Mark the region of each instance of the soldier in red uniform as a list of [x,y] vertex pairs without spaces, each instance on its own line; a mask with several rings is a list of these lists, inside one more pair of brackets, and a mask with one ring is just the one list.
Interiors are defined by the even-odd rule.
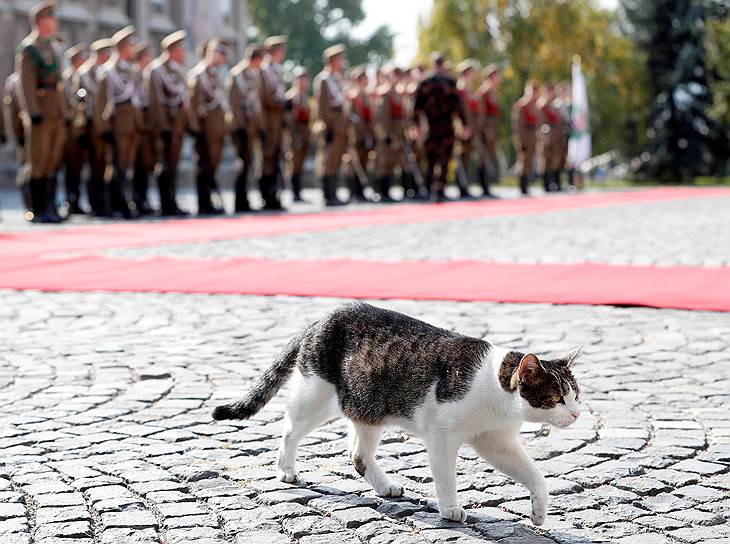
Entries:
[[523,195],[528,195],[528,188],[534,177],[535,162],[540,114],[536,104],[539,94],[539,86],[529,81],[525,86],[524,94],[515,104],[512,111],[513,141],[518,157],[517,173],[519,177],[520,189]]
[[472,198],[468,188],[469,177],[468,173],[472,155],[477,141],[478,131],[478,126],[480,119],[480,101],[472,90],[474,78],[476,73],[476,62],[470,58],[458,64],[457,70],[460,74],[457,82],[457,86],[462,101],[465,118],[459,135],[460,151],[459,155],[460,161],[459,170],[457,174],[457,183],[459,187],[461,198]]
[[543,177],[544,187],[546,192],[560,191],[560,172],[562,156],[562,142],[563,138],[561,114],[555,103],[556,97],[555,86],[549,83],[537,104],[542,114],[542,121],[540,133],[542,141],[541,149],[542,153]]
[[501,74],[499,68],[495,65],[488,65],[484,71],[485,79],[479,90],[479,98],[481,105],[481,120],[479,124],[482,148],[481,159],[481,167],[479,171],[479,179],[484,191],[483,197],[495,198],[490,189],[492,184],[499,183],[500,172],[498,148],[499,142],[499,127],[501,119],[501,109],[498,94],[498,90],[501,83]]

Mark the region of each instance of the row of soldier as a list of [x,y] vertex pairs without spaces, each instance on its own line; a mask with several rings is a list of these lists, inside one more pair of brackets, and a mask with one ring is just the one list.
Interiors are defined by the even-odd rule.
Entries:
[[[287,43],[285,36],[270,37],[261,45],[249,45],[244,59],[233,67],[225,79],[220,75],[231,51],[225,40],[211,39],[198,49],[202,60],[185,75],[186,33],[178,30],[161,41],[162,54],[154,59],[149,43],[136,41],[133,26],[122,29],[111,38],[70,48],[64,56],[69,66],[62,74],[54,2],[42,2],[31,11],[32,32],[19,46],[16,72],[6,81],[5,115],[18,143],[29,220],[52,223],[60,220],[56,204],[56,177],[63,165],[69,213],[80,213],[81,178],[84,165],[88,164],[87,196],[93,215],[131,218],[151,212],[147,199],[149,176],[156,170],[161,215],[185,215],[176,201],[177,170],[185,134],[194,137],[197,160],[196,182],[199,214],[220,214],[223,210],[212,198],[218,190],[216,177],[228,133],[237,150],[240,166],[235,187],[235,212],[249,212],[248,183],[257,149],[261,152],[259,186],[265,210],[282,210],[279,194],[282,173],[286,172],[295,200],[300,199],[302,174],[312,132],[319,138],[321,184],[327,205],[340,205],[336,187],[344,162],[351,198],[364,201],[368,185],[375,200],[390,201],[390,187],[398,173],[405,198],[445,199],[444,189],[452,155],[458,160],[456,180],[462,197],[470,197],[467,174],[472,157],[476,154],[478,179],[486,197],[499,176],[500,74],[496,66],[487,67],[483,84],[473,90],[477,67],[472,60],[457,65],[458,81],[451,76],[445,58],[435,54],[433,71],[384,67],[370,83],[365,67],[354,68],[345,78],[345,48],[339,44],[324,51],[325,68],[314,80],[316,117],[310,110],[308,73],[302,68],[294,70],[292,87],[286,92],[282,75]],[[559,188],[570,126],[565,114],[566,100],[557,98],[551,86],[541,95],[539,87],[530,84],[513,109],[513,138],[518,156],[518,173],[523,194],[531,181],[539,151],[547,190]]]

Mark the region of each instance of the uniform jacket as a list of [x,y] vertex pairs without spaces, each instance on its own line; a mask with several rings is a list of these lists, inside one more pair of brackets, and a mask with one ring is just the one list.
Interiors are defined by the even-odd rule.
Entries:
[[37,116],[63,118],[65,114],[65,105],[61,83],[62,75],[62,61],[56,40],[42,38],[34,31],[21,42],[16,57],[16,69],[20,79],[20,100],[21,110],[31,117]]

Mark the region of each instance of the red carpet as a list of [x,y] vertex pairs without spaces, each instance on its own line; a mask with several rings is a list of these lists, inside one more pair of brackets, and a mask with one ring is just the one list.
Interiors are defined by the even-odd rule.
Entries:
[[543,265],[500,264],[471,261],[390,263],[346,260],[314,261],[273,261],[250,258],[231,260],[180,260],[165,258],[145,260],[122,260],[96,256],[83,256],[59,260],[44,260],[32,257],[0,261],[0,288],[37,289],[52,291],[113,291],[312,296],[541,303],[638,305],[665,308],[730,311],[730,268],[612,266],[603,264]]
[[394,205],[363,211],[344,211],[307,214],[246,216],[235,218],[193,219],[158,222],[119,223],[67,228],[60,230],[0,234],[0,258],[67,252],[91,252],[110,248],[200,242],[238,238],[271,236],[294,233],[328,231],[368,226],[452,221],[499,215],[520,215],[619,205],[619,206],[685,199],[730,196],[730,188],[661,188],[635,191],[589,193],[517,200],[458,202],[444,204]]

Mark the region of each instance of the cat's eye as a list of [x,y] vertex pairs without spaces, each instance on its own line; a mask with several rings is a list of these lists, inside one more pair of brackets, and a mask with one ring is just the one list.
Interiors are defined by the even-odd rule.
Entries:
[[564,402],[563,396],[559,395],[554,395],[552,398],[552,400],[555,404],[559,404]]

